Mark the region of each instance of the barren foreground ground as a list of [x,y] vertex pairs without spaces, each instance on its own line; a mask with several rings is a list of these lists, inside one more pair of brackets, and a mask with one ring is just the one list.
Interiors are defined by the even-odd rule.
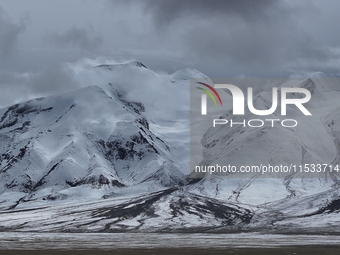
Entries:
[[221,254],[251,255],[267,255],[271,254],[280,255],[294,255],[292,254],[301,255],[320,255],[318,254],[327,255],[336,255],[340,254],[340,247],[320,247],[313,247],[269,248],[249,248],[233,249],[235,248],[227,249],[195,249],[187,248],[165,249],[118,249],[109,251],[91,250],[76,250],[72,251],[58,250],[12,250],[0,251],[0,254],[13,255],[19,255],[23,254],[28,255],[57,255],[61,254],[66,255],[132,255],[138,254],[144,255],[180,254],[187,255],[196,254],[210,254],[214,255]]

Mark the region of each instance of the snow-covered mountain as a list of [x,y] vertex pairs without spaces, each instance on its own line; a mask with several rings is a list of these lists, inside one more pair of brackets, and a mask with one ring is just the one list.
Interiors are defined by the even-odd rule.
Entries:
[[[110,83],[100,86],[90,86],[66,94],[33,100],[12,106],[1,110],[0,130],[1,134],[1,176],[2,208],[14,208],[29,201],[41,201],[73,199],[75,196],[94,199],[108,198],[125,187],[138,187],[138,192],[144,191],[153,191],[183,184],[186,180],[185,175],[179,170],[180,164],[176,164],[176,159],[172,153],[175,148],[162,139],[153,129],[162,128],[162,120],[166,121],[167,116],[157,116],[151,117],[145,112],[150,108],[155,108],[152,102],[134,102],[124,97],[124,91]],[[125,68],[145,68],[142,64],[135,65],[126,65]],[[172,111],[176,114],[177,109],[169,109],[168,113]],[[99,66],[109,70],[107,66]],[[178,109],[179,113],[184,110]],[[145,86],[146,90],[151,89]]]
[[[190,138],[190,77],[211,81],[207,76],[193,69],[183,69],[170,75],[152,71],[139,61],[120,64],[101,64],[84,70],[74,69],[75,75],[84,86],[76,91],[60,95],[41,98],[18,104],[0,110],[0,205],[1,211],[0,230],[37,231],[208,231],[217,232],[234,231],[313,232],[316,228],[326,232],[340,232],[338,224],[340,207],[339,178],[336,172],[314,176],[304,173],[292,173],[282,176],[267,178],[257,174],[224,177],[207,174],[197,178],[192,178],[189,159],[190,145],[197,153],[196,162],[203,165],[224,164],[240,165],[325,163],[334,165],[339,164],[340,114],[340,83],[338,77],[317,73],[306,79],[292,80],[281,83],[283,87],[304,87],[312,93],[312,100],[306,105],[314,115],[311,119],[290,111],[289,117],[299,120],[298,127],[288,129],[278,125],[274,127],[248,128],[237,127],[228,129],[223,126],[214,128],[202,124],[202,116],[191,120],[192,127],[198,130],[197,135]],[[226,91],[220,91],[224,104],[224,108],[216,108],[214,114],[222,118],[240,120],[231,115],[231,97]],[[255,96],[254,106],[267,110],[271,105],[271,94],[265,91]],[[250,112],[241,118],[251,118]]]

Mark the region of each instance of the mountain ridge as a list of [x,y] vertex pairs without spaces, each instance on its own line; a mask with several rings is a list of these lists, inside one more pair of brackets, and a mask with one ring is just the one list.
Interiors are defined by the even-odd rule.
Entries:
[[[200,179],[191,179],[189,164],[189,142],[201,147],[200,164],[281,164],[285,163],[302,164],[320,161],[339,165],[340,131],[338,127],[340,112],[337,106],[337,82],[325,83],[319,76],[301,80],[289,84],[306,88],[313,92],[327,87],[335,89],[330,93],[326,92],[314,97],[308,105],[313,113],[313,119],[307,120],[295,113],[290,116],[299,119],[299,127],[289,130],[281,126],[250,129],[201,126],[202,137],[194,137],[195,141],[190,141],[190,106],[188,102],[190,75],[209,81],[208,77],[194,69],[185,69],[170,75],[158,74],[142,65],[132,63],[115,66],[97,66],[94,71],[99,76],[108,76],[113,81],[100,83],[60,95],[41,98],[13,105],[0,110],[0,160],[0,199],[0,229],[20,231],[120,232],[124,231],[175,232],[223,232],[256,231],[279,232],[314,232],[314,226],[326,232],[340,232],[336,223],[338,219],[339,179],[337,174],[328,174],[317,178],[297,173],[281,177],[263,178],[257,174],[236,178],[204,174]],[[240,117],[231,116],[231,97],[224,91],[220,91],[226,108],[214,108],[211,113],[223,118],[239,121]],[[271,100],[269,94],[264,92],[256,95],[254,105],[269,109]],[[201,117],[193,122],[197,126],[202,121]],[[244,118],[252,118],[251,114],[247,112]]]

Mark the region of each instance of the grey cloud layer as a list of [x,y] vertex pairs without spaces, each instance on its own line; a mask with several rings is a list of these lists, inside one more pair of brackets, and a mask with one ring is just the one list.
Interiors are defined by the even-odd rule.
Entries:
[[12,22],[7,16],[0,6],[0,56],[2,57],[6,56],[11,53],[14,49],[16,45],[19,35],[25,31],[25,25],[24,20],[21,20],[21,23],[18,25]]
[[94,29],[87,30],[83,28],[82,28],[73,27],[60,34],[56,34],[56,33],[49,35],[48,35],[44,38],[49,42],[59,47],[75,46],[76,47],[87,50],[92,51],[98,48],[102,45],[103,41],[103,40],[102,36],[97,33],[92,30]]
[[71,91],[79,88],[79,84],[74,79],[71,72],[70,72],[64,67],[57,66],[47,68],[39,72],[21,73],[4,71],[0,72],[0,86],[1,90],[0,101],[0,108],[6,106],[23,101],[38,97],[61,93],[62,92]]
[[[71,0],[46,1],[42,0],[0,0],[0,44],[0,101],[7,105],[22,98],[58,93],[78,87],[72,76],[63,67],[64,62],[74,62],[83,57],[94,58],[101,56],[119,61],[138,59],[152,69],[172,72],[185,67],[192,67],[214,78],[241,76],[284,77],[298,73],[307,75],[311,72],[319,71],[340,73],[340,37],[335,29],[340,20],[340,1],[330,0],[319,1],[315,0],[184,0]],[[28,22],[21,18],[27,14],[30,18]]]
[[267,11],[277,4],[278,0],[259,0],[255,1],[243,0],[214,0],[210,1],[204,0],[173,0],[169,1],[165,0],[144,0],[144,10],[152,14],[157,24],[166,25],[180,18],[189,18],[193,16],[197,16],[201,19],[208,20],[212,18],[216,15],[233,15],[240,16],[246,20],[252,21],[266,18],[268,15]]
[[[157,29],[173,34],[180,30],[179,42],[183,44],[183,48],[192,53],[192,57],[196,58],[197,62],[203,61],[216,64],[215,70],[209,69],[210,75],[235,75],[235,71],[247,75],[281,75],[290,68],[297,67],[300,60],[314,62],[318,62],[320,67],[332,57],[329,50],[316,40],[305,30],[299,21],[303,17],[315,14],[316,9],[312,1],[306,2],[302,1],[299,6],[292,6],[283,1],[269,0],[252,1],[242,0],[217,0],[213,1],[197,0],[188,0],[184,1],[178,0],[170,1],[162,0],[158,1],[152,0],[143,0],[144,11],[151,16]],[[232,70],[232,72],[227,71],[223,74],[221,64],[226,69]]]

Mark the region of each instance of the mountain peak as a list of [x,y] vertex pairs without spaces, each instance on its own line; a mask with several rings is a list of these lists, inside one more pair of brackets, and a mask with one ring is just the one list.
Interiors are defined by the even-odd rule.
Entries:
[[171,74],[172,79],[175,80],[188,80],[194,78],[200,78],[209,79],[209,77],[204,74],[193,68],[186,68],[179,70]]
[[131,61],[131,65],[133,63],[138,67],[148,68],[141,62],[137,61],[133,61],[132,63]]
[[138,61],[133,61],[124,63],[110,64],[103,64],[95,66],[95,68],[102,68],[110,70],[110,71],[117,67],[131,67],[147,68],[142,62]]

